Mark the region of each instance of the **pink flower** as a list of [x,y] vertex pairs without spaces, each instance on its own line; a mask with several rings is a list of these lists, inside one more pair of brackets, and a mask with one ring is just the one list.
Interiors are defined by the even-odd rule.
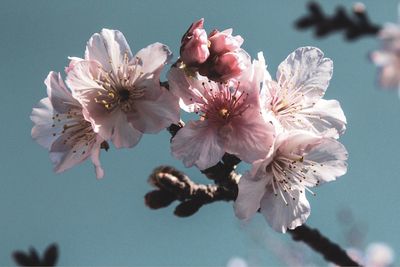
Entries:
[[243,38],[240,36],[232,36],[232,29],[228,29],[221,32],[217,30],[212,31],[207,39],[205,30],[203,28],[204,18],[194,23],[190,27],[183,37],[180,51],[181,55],[182,67],[187,69],[189,74],[198,71],[201,75],[206,76],[213,81],[224,82],[233,78],[239,78],[245,69],[249,68],[251,64],[250,57],[244,50],[240,48],[243,42]]
[[378,36],[382,43],[382,47],[381,50],[374,51],[369,55],[374,64],[378,66],[379,70],[379,82],[382,87],[387,88],[400,88],[400,26],[395,24],[385,24],[379,33]]
[[309,188],[334,180],[338,177],[345,174],[347,169],[347,152],[343,145],[334,139],[315,135],[305,131],[296,130],[278,135],[273,149],[268,156],[253,163],[252,170],[244,175],[239,182],[239,193],[234,205],[236,216],[241,219],[247,220],[253,216],[259,209],[272,228],[279,232],[284,232],[288,229],[293,229],[304,223],[310,214],[310,205],[306,198],[305,191],[313,193]]
[[205,169],[214,165],[220,160],[225,152],[236,155],[242,160],[249,162],[265,157],[271,147],[274,137],[274,129],[272,125],[265,123],[261,115],[259,103],[260,78],[257,71],[252,69],[248,80],[237,81],[232,79],[226,83],[217,83],[209,80],[205,77],[199,75],[195,77],[187,77],[182,69],[172,67],[168,75],[171,91],[179,97],[181,106],[185,111],[194,112],[200,115],[200,119],[196,121],[191,121],[180,130],[173,139],[171,144],[172,154],[177,158],[183,160],[186,167],[195,165],[200,169]]
[[271,114],[276,117],[281,124],[284,130],[292,130],[297,129],[310,131],[319,134],[329,131],[336,130],[336,138],[346,130],[346,118],[337,100],[326,100],[322,99],[329,84],[333,70],[333,62],[328,58],[324,58],[323,52],[317,48],[313,47],[301,47],[292,52],[279,66],[276,76],[277,82],[271,80],[269,74],[266,75],[266,86],[262,92],[261,101],[264,113]]
[[90,157],[95,167],[97,178],[102,178],[104,174],[103,170],[100,165],[99,157],[101,144],[104,140],[93,131],[90,122],[86,121],[84,117],[81,104],[73,98],[70,92],[65,86],[60,74],[51,71],[45,81],[48,97],[41,100],[33,110],[31,115],[31,119],[35,124],[32,130],[32,137],[41,145],[48,149],[50,154],[50,158],[54,165],[54,171],[58,173],[62,172],[82,162]]
[[133,56],[123,34],[115,30],[103,29],[100,34],[94,34],[88,42],[85,54],[85,60],[77,61],[68,73],[67,82],[72,91],[73,96],[81,103],[85,111],[86,119],[92,123],[94,131],[107,141],[110,137],[116,148],[127,147],[132,147],[137,144],[143,133],[156,133],[173,123],[179,121],[179,109],[177,98],[164,88],[160,86],[159,76],[164,66],[171,56],[169,49],[163,44],[155,43],[141,50]]
[[193,23],[182,38],[181,46],[180,51],[181,59],[186,65],[191,66],[196,66],[206,61],[206,60],[210,54],[208,47],[208,43],[207,34],[203,27],[204,20],[203,18],[198,21]]

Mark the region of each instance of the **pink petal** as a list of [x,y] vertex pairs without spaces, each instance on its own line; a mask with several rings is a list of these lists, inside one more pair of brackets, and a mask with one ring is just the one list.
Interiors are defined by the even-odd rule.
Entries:
[[172,140],[171,145],[172,154],[178,159],[183,160],[184,166],[189,167],[196,165],[201,170],[211,167],[218,163],[221,159],[224,153],[222,142],[216,130],[208,125],[206,121],[191,121],[181,129],[180,129],[176,135]]
[[95,168],[96,176],[97,179],[100,179],[104,177],[104,171],[101,166],[100,159],[99,160],[100,154],[101,144],[104,140],[100,138],[97,138],[96,143],[93,148],[91,154],[91,159],[93,164]]
[[241,116],[239,116],[232,121],[230,127],[229,131],[226,135],[225,144],[226,152],[236,155],[242,160],[246,162],[251,163],[259,159],[265,158],[273,144],[275,137],[275,131],[273,125],[265,122],[257,109],[255,107],[255,110],[246,112]]
[[203,98],[204,94],[204,87],[202,84],[203,82],[208,84],[208,79],[199,75],[197,80],[195,77],[187,77],[185,74],[183,69],[172,67],[168,73],[168,79],[171,92],[175,95],[180,98],[180,107],[184,110],[188,112],[195,112],[204,102]]
[[108,118],[113,121],[113,133],[111,139],[116,148],[130,148],[136,145],[141,139],[142,133],[133,127],[127,120],[127,115],[121,112],[122,111],[117,111],[114,118]]
[[153,101],[151,100],[139,99],[135,101],[135,109],[132,110],[132,112],[127,114],[128,120],[133,126],[135,128],[143,133],[156,133],[173,123],[177,123],[180,117],[179,114],[179,106],[177,97],[163,87],[160,87],[159,95],[158,99]]

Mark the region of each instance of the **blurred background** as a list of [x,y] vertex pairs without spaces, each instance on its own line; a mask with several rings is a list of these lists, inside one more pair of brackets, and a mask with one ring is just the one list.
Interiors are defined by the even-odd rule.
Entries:
[[[143,197],[151,188],[146,179],[154,167],[163,164],[175,165],[199,182],[208,182],[195,168],[185,169],[181,163],[171,157],[169,147],[169,134],[165,131],[157,135],[145,135],[134,149],[103,151],[101,158],[106,174],[103,180],[96,180],[92,164],[86,162],[62,174],[54,174],[46,151],[30,138],[32,123],[29,118],[32,107],[47,94],[43,82],[50,70],[63,72],[68,63],[67,56],[83,57],[86,42],[92,34],[104,28],[118,29],[123,32],[134,52],[156,41],[167,44],[174,53],[174,60],[178,57],[181,37],[193,21],[204,17],[206,30],[232,28],[246,40],[242,46],[253,58],[259,50],[264,52],[270,72],[274,77],[278,64],[297,47],[308,45],[320,47],[334,62],[334,75],[325,98],[339,100],[348,119],[348,130],[340,140],[349,150],[348,173],[337,181],[318,188],[316,197],[308,195],[313,210],[307,223],[344,247],[357,246],[364,250],[370,242],[380,241],[388,244],[395,251],[400,251],[399,221],[400,153],[400,100],[396,91],[381,91],[376,82],[376,68],[368,59],[368,53],[379,46],[375,37],[366,37],[351,43],[345,41],[342,34],[335,34],[320,40],[314,38],[311,30],[297,32],[293,22],[307,13],[305,1],[164,1],[42,1],[1,0],[0,5],[0,88],[2,103],[0,107],[0,120],[2,124],[0,134],[0,265],[14,265],[11,255],[14,250],[26,250],[32,245],[41,252],[51,243],[57,242],[60,250],[58,265],[225,266],[236,257],[243,259],[250,266],[283,266],[288,263],[281,258],[299,256],[298,266],[309,260],[308,265],[327,265],[322,258],[303,246],[295,245],[290,236],[274,233],[259,215],[248,225],[243,225],[234,217],[232,203],[216,203],[204,207],[191,218],[178,218],[173,215],[173,206],[162,210],[150,210],[144,204]],[[397,22],[397,0],[378,1],[363,1],[372,21],[381,24],[388,21]],[[343,5],[350,9],[353,3],[349,1],[328,0],[319,2],[328,14],[332,14],[337,5]]]

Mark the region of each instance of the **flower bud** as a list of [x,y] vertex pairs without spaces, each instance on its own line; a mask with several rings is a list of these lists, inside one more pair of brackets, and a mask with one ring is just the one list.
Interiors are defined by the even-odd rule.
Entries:
[[215,59],[213,63],[212,68],[208,76],[217,81],[224,81],[238,76],[245,70],[248,65],[248,58],[244,54],[237,52],[229,52],[223,54]]
[[232,36],[232,29],[228,29],[221,32],[217,31],[219,30],[214,30],[210,33],[209,37],[210,45],[210,50],[211,54],[221,54],[234,51],[238,49],[239,49],[243,42],[243,38],[239,35],[235,36]]
[[208,47],[208,43],[207,34],[205,30],[203,29],[203,25],[204,19],[200,19],[200,20],[192,24],[183,37],[181,41],[180,54],[181,59],[185,65],[190,66],[195,66],[202,63],[206,61],[210,54]]

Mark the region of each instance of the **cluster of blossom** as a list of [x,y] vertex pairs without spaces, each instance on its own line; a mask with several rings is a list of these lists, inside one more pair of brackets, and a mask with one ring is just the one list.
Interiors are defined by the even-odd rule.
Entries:
[[250,56],[241,48],[243,40],[240,36],[232,36],[232,29],[219,32],[215,30],[208,35],[203,28],[203,19],[192,24],[181,40],[180,57],[170,68],[168,74],[169,90],[160,84],[160,72],[173,56],[167,46],[159,43],[152,44],[133,55],[122,33],[115,30],[104,29],[91,37],[87,44],[84,58],[70,58],[70,63],[66,70],[66,86],[59,73],[51,72],[45,81],[48,95],[33,110],[31,118],[35,125],[32,130],[32,138],[48,149],[56,172],[61,172],[91,157],[98,179],[104,175],[99,160],[100,149],[108,146],[110,140],[116,148],[133,147],[138,143],[143,133],[155,133],[180,120],[179,107],[185,111],[198,114],[198,120],[189,121],[172,139],[171,151],[176,158],[182,160],[186,167],[195,166],[202,170],[217,164],[225,153],[229,153],[252,165],[252,169],[240,178],[238,196],[234,206],[237,217],[246,221],[259,210],[275,230],[283,232],[301,225],[310,214],[310,207],[305,194],[310,188],[332,180],[346,172],[347,150],[336,139],[345,131],[346,119],[338,101],[322,99],[332,75],[333,64],[318,48],[304,47],[296,49],[279,65],[275,82],[268,73],[262,52],[251,62]]

